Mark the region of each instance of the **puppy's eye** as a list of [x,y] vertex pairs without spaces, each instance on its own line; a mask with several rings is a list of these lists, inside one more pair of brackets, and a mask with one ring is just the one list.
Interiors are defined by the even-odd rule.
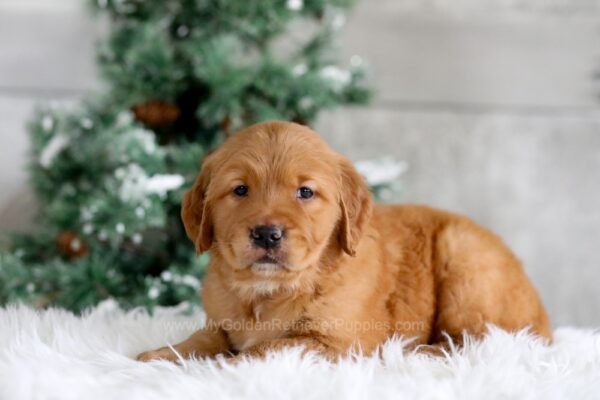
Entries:
[[247,195],[248,193],[248,187],[244,185],[240,185],[234,188],[233,192],[236,196],[243,197]]
[[297,197],[303,199],[308,199],[313,197],[314,195],[313,191],[310,188],[306,187],[302,187],[298,189],[297,193]]

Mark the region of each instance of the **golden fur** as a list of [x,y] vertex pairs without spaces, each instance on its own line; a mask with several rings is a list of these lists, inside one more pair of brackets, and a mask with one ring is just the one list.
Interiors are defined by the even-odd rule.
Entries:
[[[367,186],[349,161],[331,149],[316,133],[301,125],[282,122],[268,122],[249,127],[231,138],[205,160],[194,187],[186,194],[182,208],[182,217],[188,234],[199,252],[211,250],[212,260],[203,284],[202,297],[207,316],[207,326],[174,348],[183,356],[212,356],[223,353],[260,356],[271,350],[298,344],[333,358],[357,348],[369,354],[393,334],[415,338],[414,345],[442,344],[447,337],[460,340],[463,332],[476,336],[485,334],[488,322],[511,331],[527,328],[551,341],[551,330],[543,305],[517,259],[496,235],[462,216],[417,205],[373,205]],[[248,232],[256,225],[284,226],[285,232],[280,248],[267,250],[252,245]],[[139,354],[138,360],[177,359],[169,347]],[[298,187],[313,189],[314,198],[302,199],[296,195]],[[265,269],[258,265],[267,252],[278,262]],[[249,192],[244,198],[233,194],[234,187],[244,184]]]

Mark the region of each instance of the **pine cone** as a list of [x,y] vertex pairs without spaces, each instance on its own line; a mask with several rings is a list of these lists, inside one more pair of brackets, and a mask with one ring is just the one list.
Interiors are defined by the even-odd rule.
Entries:
[[158,128],[167,126],[176,121],[181,114],[181,110],[175,105],[156,100],[152,100],[145,103],[136,105],[132,107],[132,111],[138,121],[142,122],[146,125],[153,128]]
[[56,241],[56,245],[60,253],[64,256],[70,259],[74,259],[79,258],[85,256],[88,252],[88,247],[82,239],[77,236],[74,232],[70,231],[63,231],[57,236]]

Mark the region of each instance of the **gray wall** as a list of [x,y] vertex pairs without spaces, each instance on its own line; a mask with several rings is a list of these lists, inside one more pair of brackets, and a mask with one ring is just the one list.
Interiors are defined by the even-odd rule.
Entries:
[[[465,213],[501,234],[525,263],[527,270],[543,295],[555,324],[600,325],[600,295],[595,287],[600,278],[600,266],[596,254],[600,239],[600,113],[597,100],[599,85],[592,77],[600,62],[600,3],[592,0],[553,1],[549,0],[449,0],[363,0],[341,33],[341,53],[346,59],[357,53],[370,63],[377,97],[370,108],[340,110],[323,115],[316,127],[337,148],[355,160],[389,154],[408,161],[410,166],[404,177],[403,201],[425,203]],[[36,102],[56,98],[70,101],[98,86],[93,63],[93,39],[103,28],[85,19],[76,0],[0,0],[0,189],[0,232],[30,227],[34,200],[28,191],[23,167],[27,145],[23,124]]]

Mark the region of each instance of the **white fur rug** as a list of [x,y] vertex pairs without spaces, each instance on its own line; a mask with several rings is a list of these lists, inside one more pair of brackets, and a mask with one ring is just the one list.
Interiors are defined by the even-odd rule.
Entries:
[[132,359],[137,353],[185,338],[199,326],[203,316],[184,317],[172,309],[160,310],[151,317],[140,310],[124,313],[109,303],[102,305],[82,317],[57,309],[39,312],[23,306],[11,306],[0,310],[0,399],[108,399],[115,398],[138,399],[170,398],[235,399],[388,399],[517,398],[565,399],[600,398],[600,333],[588,330],[561,328],[556,331],[555,344],[549,347],[523,334],[511,335],[495,329],[484,342],[468,346],[443,358],[433,358],[421,354],[403,353],[401,340],[386,343],[382,358],[358,358],[332,364],[315,357],[301,357],[298,348],[272,355],[268,360],[243,362],[233,366],[212,361],[188,360],[181,366],[161,361],[144,364]]

